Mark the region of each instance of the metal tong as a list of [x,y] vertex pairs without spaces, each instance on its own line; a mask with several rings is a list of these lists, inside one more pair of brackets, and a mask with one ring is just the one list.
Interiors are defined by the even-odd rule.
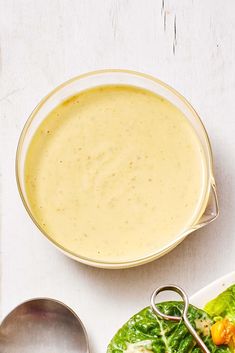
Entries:
[[[165,285],[167,286],[162,286],[156,289],[153,293],[151,297],[151,306],[154,312],[163,319],[178,322],[182,321],[196,341],[198,345],[202,350],[205,353],[211,353],[201,338],[193,327],[188,319],[187,314],[188,313],[189,301],[188,297],[184,290],[178,286],[174,285]],[[175,292],[180,295],[183,300],[184,304],[184,308],[182,313],[181,316],[173,316],[167,315],[161,312],[156,305],[155,301],[158,294],[164,291],[171,291]]]

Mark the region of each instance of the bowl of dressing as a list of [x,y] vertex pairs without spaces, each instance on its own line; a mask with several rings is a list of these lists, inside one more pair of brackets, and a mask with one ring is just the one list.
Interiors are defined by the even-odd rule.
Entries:
[[198,115],[185,98],[166,84],[151,76],[136,72],[124,70],[103,70],[82,75],[62,84],[42,100],[32,113],[24,127],[19,140],[16,158],[16,175],[18,187],[23,203],[32,220],[39,229],[55,246],[74,259],[83,263],[98,267],[109,268],[123,268],[139,265],[160,257],[175,247],[190,233],[214,220],[218,214],[218,206],[212,162],[212,153],[207,133]]

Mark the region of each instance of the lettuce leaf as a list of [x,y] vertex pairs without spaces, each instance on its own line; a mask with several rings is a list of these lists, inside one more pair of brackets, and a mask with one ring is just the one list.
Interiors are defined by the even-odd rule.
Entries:
[[[202,352],[185,326],[182,322],[178,322],[166,321],[155,315],[150,307],[147,307],[132,317],[116,334],[108,346],[107,353],[192,353],[200,353]],[[213,321],[207,313],[191,305],[189,306],[188,317],[191,323],[195,328],[205,342],[211,353],[219,353],[230,352],[228,347],[222,346],[219,347],[214,344],[210,336],[210,327],[213,323]],[[183,303],[175,301],[159,303],[158,305],[159,309],[163,312],[169,315],[180,315],[183,308]]]
[[216,320],[222,318],[226,318],[232,322],[235,323],[235,285],[233,285],[227,289],[214,299],[207,303],[204,309],[208,314]]

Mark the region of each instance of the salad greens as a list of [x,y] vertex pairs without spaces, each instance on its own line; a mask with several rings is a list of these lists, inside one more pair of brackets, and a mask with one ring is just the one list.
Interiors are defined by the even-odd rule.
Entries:
[[225,318],[234,323],[235,323],[235,285],[233,285],[230,287],[219,295],[219,296],[207,303],[204,309],[207,313],[217,321],[220,319]]
[[[150,307],[147,307],[132,317],[116,334],[108,346],[107,353],[193,353],[201,353],[201,349],[197,347],[193,338],[185,326],[183,322],[176,322],[166,321],[155,315]],[[191,323],[200,335],[212,353],[216,353],[231,352],[227,346],[216,346],[213,342],[210,333],[210,329],[213,323],[213,319],[204,311],[190,305],[188,313],[188,317]],[[176,316],[181,314],[183,307],[183,303],[175,301],[159,303],[158,306],[163,313]]]

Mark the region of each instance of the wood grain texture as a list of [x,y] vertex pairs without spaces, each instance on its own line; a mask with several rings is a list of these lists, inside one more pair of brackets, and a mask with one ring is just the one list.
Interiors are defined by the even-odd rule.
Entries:
[[[1,187],[1,317],[24,299],[39,296],[48,296],[62,300],[75,309],[88,329],[92,352],[104,352],[109,340],[119,326],[133,313],[148,304],[149,296],[154,287],[169,282],[174,282],[184,287],[190,294],[225,273],[234,270],[235,228],[234,214],[235,194],[235,149],[234,145],[235,127],[235,4],[233,0],[220,1],[216,0],[98,0],[0,0],[0,54]],[[145,266],[128,270],[108,271],[90,268],[73,262],[55,250],[37,231],[24,210],[17,191],[14,169],[15,151],[20,132],[29,114],[42,97],[58,84],[76,75],[92,70],[111,67],[137,70],[152,74],[178,89],[194,106],[201,116],[208,130],[213,147],[221,213],[218,221],[193,234],[170,254]]]

